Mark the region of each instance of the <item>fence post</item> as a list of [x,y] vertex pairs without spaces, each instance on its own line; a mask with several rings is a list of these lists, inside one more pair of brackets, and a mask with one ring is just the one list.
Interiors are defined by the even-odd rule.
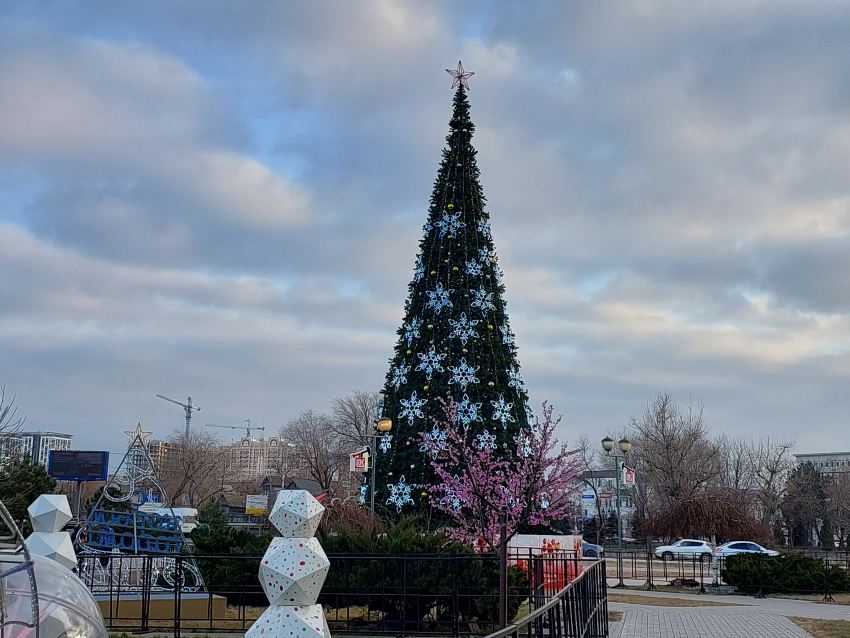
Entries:
[[822,602],[827,603],[827,602],[831,603],[835,602],[833,597],[831,593],[831,589],[829,583],[829,573],[830,567],[828,557],[823,559],[824,571],[824,596]]
[[500,628],[507,627],[507,517],[505,512],[500,513],[500,534],[499,557],[499,577],[500,585],[499,616]]
[[759,552],[759,591],[755,598],[766,598],[763,590],[763,569],[764,555]]

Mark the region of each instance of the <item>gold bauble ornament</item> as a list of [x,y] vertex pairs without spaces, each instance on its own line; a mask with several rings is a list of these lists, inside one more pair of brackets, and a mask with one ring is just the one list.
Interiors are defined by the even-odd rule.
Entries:
[[433,339],[432,341],[431,339],[429,342],[429,345],[433,345],[434,343]]
[[444,263],[449,263],[449,261],[450,260],[446,259],[445,258]]
[[433,270],[429,273],[432,275],[436,275],[436,271]]
[[427,326],[429,330],[431,330],[435,327],[434,326],[433,324],[428,324],[428,326]]
[[429,386],[427,385],[426,384],[423,388],[424,391],[428,391],[429,390]]
[[447,206],[448,209],[453,209],[454,207],[452,203],[449,203]]
[[488,324],[487,329],[491,331],[494,329],[493,325]]
[[412,353],[412,351],[411,350],[407,350],[406,353],[407,355],[411,355]]
[[408,446],[410,445],[410,441],[408,441],[410,440],[406,441],[406,445]]
[[451,269],[455,272],[457,272],[459,270],[457,266],[456,266]]
[[492,381],[488,383],[489,388],[490,387],[493,387],[495,385]]
[[422,497],[426,497],[427,496],[427,492],[424,492],[424,490],[421,494]]

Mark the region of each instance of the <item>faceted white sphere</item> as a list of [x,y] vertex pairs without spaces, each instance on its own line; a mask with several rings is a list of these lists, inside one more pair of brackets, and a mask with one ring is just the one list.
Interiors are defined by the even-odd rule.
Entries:
[[321,605],[293,606],[273,605],[263,613],[246,633],[246,638],[288,638],[295,636],[302,638],[330,638],[330,634]]
[[57,562],[70,570],[75,568],[77,564],[77,559],[70,536],[67,532],[35,532],[26,539],[27,545],[31,553],[51,559]]
[[307,490],[284,490],[279,493],[269,516],[269,520],[280,532],[285,538],[308,538],[314,536],[324,512],[324,508]]
[[34,531],[39,532],[59,532],[72,518],[72,514],[66,495],[44,494],[39,497],[28,507],[28,511]]
[[260,565],[259,578],[271,605],[311,605],[315,604],[327,575],[330,564],[317,538],[286,538],[278,537],[273,539]]

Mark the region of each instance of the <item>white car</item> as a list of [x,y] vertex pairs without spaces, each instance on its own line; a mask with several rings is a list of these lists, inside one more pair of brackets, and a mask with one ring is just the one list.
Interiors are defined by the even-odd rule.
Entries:
[[715,555],[720,558],[742,553],[758,553],[770,556],[778,556],[779,552],[767,549],[755,543],[747,541],[734,541],[718,546],[715,551]]
[[654,553],[656,557],[666,561],[676,558],[698,558],[702,561],[710,561],[712,556],[712,549],[708,541],[689,539],[682,539],[671,545],[658,547]]

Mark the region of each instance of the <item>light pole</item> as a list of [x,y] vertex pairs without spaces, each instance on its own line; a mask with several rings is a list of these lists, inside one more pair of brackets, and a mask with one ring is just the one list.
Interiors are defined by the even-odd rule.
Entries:
[[610,454],[614,447],[614,440],[606,436],[601,442],[603,449],[607,456],[613,456],[617,461],[617,465],[615,473],[616,489],[615,493],[617,512],[618,560],[617,558],[619,584],[616,587],[624,587],[623,574],[622,551],[623,551],[622,534],[621,500],[620,493],[620,476],[628,453],[632,446],[631,442],[624,438],[618,442],[618,446],[622,454]]
[[[370,489],[371,493],[370,502],[370,524],[374,519],[375,503],[376,457],[376,442],[380,435],[379,433],[365,435],[371,439],[370,463],[371,467],[371,478]],[[377,430],[382,434],[388,433],[392,427],[392,420],[387,418],[381,418],[375,422]]]

